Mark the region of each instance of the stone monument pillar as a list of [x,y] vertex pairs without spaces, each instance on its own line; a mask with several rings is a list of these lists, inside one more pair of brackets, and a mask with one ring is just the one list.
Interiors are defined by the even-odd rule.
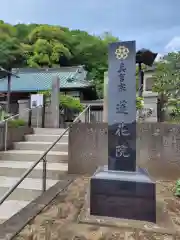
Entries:
[[22,100],[18,100],[18,106],[19,104],[18,108],[19,114],[19,118],[24,120],[24,121],[28,122],[29,111],[25,111],[28,109],[29,109],[30,105],[30,101],[28,99],[24,99]]
[[100,168],[92,177],[90,183],[90,214],[94,215],[129,219],[156,222],[156,189],[155,185],[144,170],[136,167],[136,81],[135,77],[136,63],[136,54],[135,41],[131,41],[127,42],[119,42],[110,44],[108,54],[109,58],[108,77],[108,157],[108,167]]
[[57,128],[59,128],[59,107],[60,101],[59,97],[60,95],[60,82],[59,77],[55,77],[52,82],[52,86],[51,99],[51,115],[52,127]]
[[107,99],[108,95],[108,72],[105,72],[104,75],[104,94],[103,109],[103,122],[107,122],[108,121],[108,117],[107,112],[108,114],[107,110],[108,112],[108,97]]
[[109,50],[109,64],[108,73],[109,77],[108,96],[108,162],[109,170],[134,171],[136,170],[136,81],[135,77],[136,65],[136,57],[135,42],[128,42],[119,47],[119,44],[114,44],[110,45]]

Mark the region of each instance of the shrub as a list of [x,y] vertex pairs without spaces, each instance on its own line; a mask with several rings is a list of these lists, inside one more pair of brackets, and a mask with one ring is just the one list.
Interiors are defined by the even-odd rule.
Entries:
[[83,106],[80,102],[80,100],[71,96],[67,95],[60,95],[60,107],[64,109],[68,109],[75,113],[78,113],[82,111],[83,110]]
[[[83,105],[81,104],[79,99],[71,96],[69,95],[65,95],[61,93],[59,98],[60,102],[60,109],[67,110],[69,110],[75,113],[78,113],[82,111],[83,109]],[[42,91],[38,93],[44,94],[47,98],[49,98],[51,97],[51,92],[49,91]]]
[[8,126],[11,127],[17,128],[18,127],[27,125],[26,124],[26,122],[24,120],[20,119],[13,119],[8,121]]
[[172,120],[180,120],[180,108],[179,107],[175,107],[171,110],[170,114],[169,114]]
[[136,109],[139,110],[143,108],[144,106],[144,102],[143,98],[139,97],[136,97]]

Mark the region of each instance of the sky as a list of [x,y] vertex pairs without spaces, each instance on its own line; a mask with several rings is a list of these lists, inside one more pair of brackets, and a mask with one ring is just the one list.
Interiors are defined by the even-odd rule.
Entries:
[[172,51],[176,51],[180,50],[180,19],[179,15],[180,5],[180,0],[5,0],[0,0],[1,5],[0,18],[6,22],[13,24],[20,22],[27,23],[45,23],[53,25],[58,25],[68,27],[71,29],[76,29],[85,30],[93,34],[101,34],[106,31],[110,32],[121,40],[136,40],[137,49],[144,48],[148,48],[155,52],[162,54]]

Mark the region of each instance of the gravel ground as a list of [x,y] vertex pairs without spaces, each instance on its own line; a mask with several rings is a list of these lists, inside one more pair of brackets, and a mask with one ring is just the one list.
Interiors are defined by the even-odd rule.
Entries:
[[[124,227],[102,226],[96,223],[95,225],[84,223],[83,224],[78,221],[81,212],[85,205],[85,196],[88,188],[89,178],[87,177],[82,177],[76,179],[68,188],[64,193],[57,196],[55,200],[48,206],[31,222],[27,225],[15,239],[20,240],[24,239],[29,240],[93,240],[138,240],[152,240],[156,239],[161,240],[180,240],[180,236],[174,236],[166,234],[166,232],[162,233],[156,233],[156,228],[154,228],[150,225],[145,224],[144,228],[140,229],[132,225],[131,227]],[[157,200],[163,202],[169,217],[172,221],[173,226],[176,230],[180,230],[180,199],[175,198],[173,194],[175,182],[167,181],[157,181]]]

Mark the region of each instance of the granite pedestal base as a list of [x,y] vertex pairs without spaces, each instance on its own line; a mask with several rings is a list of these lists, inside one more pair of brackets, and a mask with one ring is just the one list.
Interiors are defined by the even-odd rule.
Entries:
[[146,221],[152,222],[156,223],[156,185],[151,180],[146,172],[139,169],[135,172],[108,171],[106,167],[98,170],[92,177],[90,181],[90,214],[93,215],[128,219]]

